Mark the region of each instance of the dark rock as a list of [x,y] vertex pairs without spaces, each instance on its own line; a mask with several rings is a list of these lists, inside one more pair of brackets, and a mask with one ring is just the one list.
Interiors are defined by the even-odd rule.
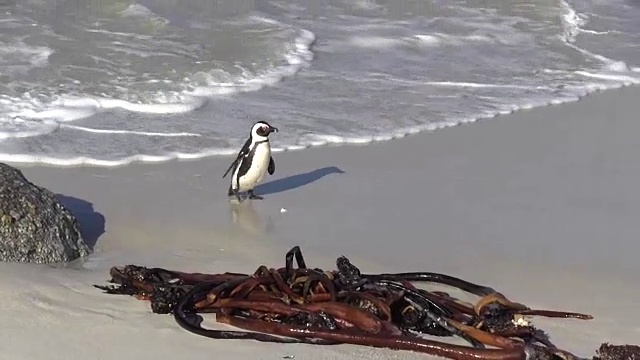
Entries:
[[8,165],[0,163],[0,261],[11,262],[54,263],[67,262],[89,254],[90,250],[81,235],[79,225],[75,217],[60,203],[52,192],[46,189],[35,185],[27,180],[21,171]]

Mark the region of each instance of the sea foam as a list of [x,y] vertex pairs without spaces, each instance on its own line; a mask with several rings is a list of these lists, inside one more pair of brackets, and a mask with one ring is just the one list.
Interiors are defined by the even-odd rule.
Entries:
[[[315,34],[302,28],[290,48],[289,52],[281,55],[284,64],[255,75],[246,73],[233,81],[218,82],[212,77],[206,86],[190,87],[184,84],[191,89],[178,92],[158,94],[152,102],[145,103],[102,97],[87,97],[62,94],[50,99],[43,95],[27,92],[18,97],[0,95],[0,104],[4,106],[0,110],[0,139],[36,136],[51,133],[59,128],[59,123],[71,122],[90,117],[101,111],[120,110],[144,114],[167,115],[191,112],[200,108],[213,96],[229,95],[241,92],[256,91],[266,86],[273,86],[286,77],[295,75],[301,69],[308,66],[313,59],[313,54],[310,48],[315,39]],[[22,52],[38,54],[32,62],[36,65],[41,65],[43,56],[52,54],[40,48],[30,50],[22,50]],[[20,162],[28,160],[28,156],[22,156]],[[115,128],[111,133],[121,133]],[[77,165],[79,160],[74,160],[72,165]],[[142,155],[142,159],[150,159]],[[42,160],[48,163],[51,160]]]

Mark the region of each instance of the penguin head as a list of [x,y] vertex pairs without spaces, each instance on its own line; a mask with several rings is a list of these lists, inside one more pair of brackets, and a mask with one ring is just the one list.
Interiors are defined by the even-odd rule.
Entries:
[[267,138],[271,132],[278,132],[277,128],[272,126],[266,122],[264,121],[257,121],[253,126],[251,131],[251,135],[253,139],[258,139]]

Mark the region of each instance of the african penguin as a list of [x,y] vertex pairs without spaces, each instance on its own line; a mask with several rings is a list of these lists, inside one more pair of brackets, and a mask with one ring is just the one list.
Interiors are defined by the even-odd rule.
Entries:
[[275,164],[271,154],[271,150],[268,136],[272,132],[276,132],[279,130],[264,121],[258,121],[252,127],[249,137],[233,162],[222,177],[224,178],[230,171],[232,172],[231,181],[228,192],[228,196],[234,196],[239,200],[239,192],[248,192],[249,199],[262,199],[262,197],[254,194],[254,189],[263,179],[267,171],[272,176],[275,171]]

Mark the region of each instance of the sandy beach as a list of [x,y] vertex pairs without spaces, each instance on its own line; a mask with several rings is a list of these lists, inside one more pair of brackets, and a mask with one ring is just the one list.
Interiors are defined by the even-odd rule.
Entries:
[[511,298],[537,308],[582,312],[594,315],[592,321],[533,319],[557,345],[581,356],[591,356],[602,342],[637,344],[640,337],[640,319],[635,304],[640,295],[637,277],[639,244],[640,182],[638,101],[640,88],[630,87],[594,94],[574,103],[538,108],[456,127],[363,146],[324,147],[274,154],[277,172],[256,191],[266,199],[231,205],[226,195],[228,180],[220,178],[231,160],[230,156],[155,164],[137,164],[119,168],[59,168],[19,165],[28,179],[59,194],[81,221],[84,233],[95,252],[86,260],[64,267],[1,263],[0,315],[3,319],[0,359],[172,359],[176,358],[279,359],[290,354],[297,359],[424,359],[423,354],[349,346],[272,345],[248,341],[216,341],[196,336],[181,329],[170,316],[154,315],[147,304],[129,297],[105,295],[91,285],[106,283],[109,266],[134,264],[188,271],[219,272],[229,271],[252,272],[260,265],[281,266],[286,250],[300,244],[309,265],[333,269],[336,256],[346,255],[365,272],[422,271],[442,272],[494,287]]

